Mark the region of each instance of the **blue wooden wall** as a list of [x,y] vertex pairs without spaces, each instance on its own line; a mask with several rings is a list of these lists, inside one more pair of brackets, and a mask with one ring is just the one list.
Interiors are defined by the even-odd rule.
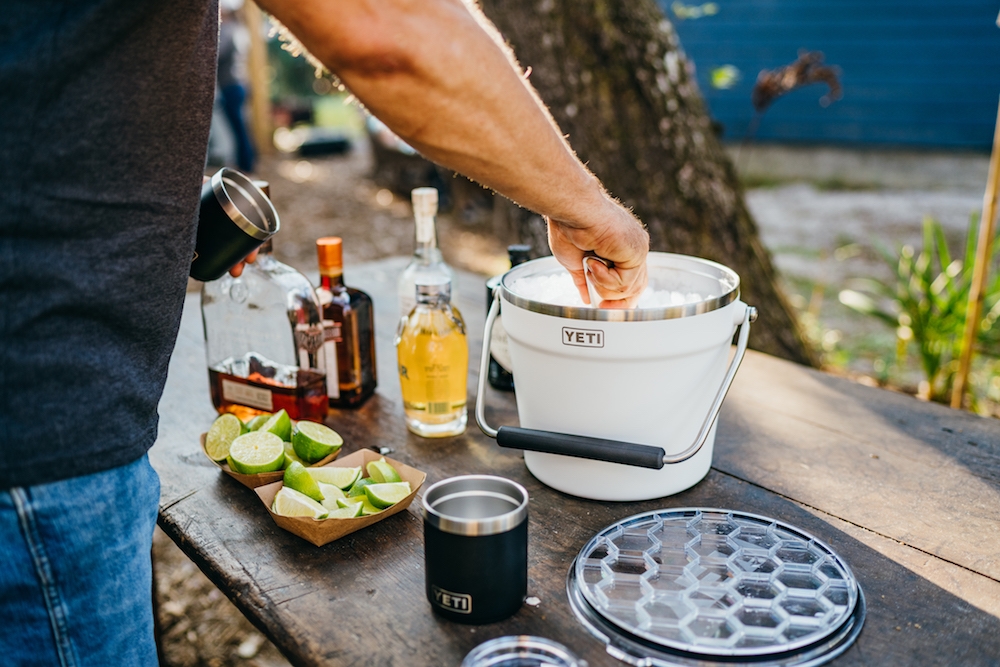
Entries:
[[[1000,30],[996,23],[1000,2],[980,0],[715,0],[717,14],[682,21],[671,8],[672,0],[658,0],[680,36],[682,46],[696,67],[698,82],[714,118],[724,125],[724,139],[738,141],[745,136],[754,114],[749,97],[760,70],[771,69],[793,62],[800,49],[823,51],[827,64],[840,66],[844,97],[824,108],[817,103],[827,87],[817,84],[798,89],[775,101],[764,114],[754,136],[757,141],[789,143],[865,144],[976,149],[990,149],[1000,94]],[[730,89],[715,88],[710,84],[713,69],[732,64],[741,74]],[[700,0],[685,0],[688,8],[704,7]]]

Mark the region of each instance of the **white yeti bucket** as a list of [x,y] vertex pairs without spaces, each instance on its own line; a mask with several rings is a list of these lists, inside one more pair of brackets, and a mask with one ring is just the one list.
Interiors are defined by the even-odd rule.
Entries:
[[[746,350],[750,325],[757,311],[739,300],[739,276],[729,268],[703,259],[666,253],[648,254],[650,285],[654,290],[689,294],[684,304],[619,310],[549,304],[518,293],[518,280],[567,273],[552,256],[531,261],[509,270],[496,288],[486,323],[476,410],[478,426],[501,446],[522,449],[528,470],[544,484],[571,495],[599,500],[632,501],[663,497],[685,490],[704,478],[711,465],[717,414]],[[491,428],[485,421],[484,397],[492,328],[499,312],[508,336],[520,427]],[[729,362],[731,343],[737,327],[741,328],[736,353]]]

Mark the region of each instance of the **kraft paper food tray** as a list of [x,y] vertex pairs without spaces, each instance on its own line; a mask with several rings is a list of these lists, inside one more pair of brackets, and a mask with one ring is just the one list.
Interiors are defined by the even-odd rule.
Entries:
[[[316,546],[322,546],[407,509],[426,478],[426,473],[387,457],[386,461],[397,471],[403,481],[409,482],[412,490],[408,496],[385,510],[373,515],[352,518],[316,520],[310,517],[286,517],[275,514],[271,508],[277,492],[284,485],[281,481],[254,488],[255,492],[260,498],[271,517],[278,526],[302,538]],[[368,477],[366,467],[369,462],[379,460],[382,456],[368,449],[362,449],[334,462],[329,463],[324,467],[362,467],[363,476]]]
[[[235,479],[249,488],[253,489],[263,485],[269,484],[283,479],[284,470],[280,470],[272,472],[253,474],[245,474],[239,473],[231,469],[226,461],[216,462],[209,457],[205,449],[207,433],[203,433],[200,438],[201,446],[203,452],[208,460],[226,474]],[[317,462],[312,464],[308,464],[309,467],[324,465],[336,459],[341,451],[341,447],[338,447],[334,452]]]

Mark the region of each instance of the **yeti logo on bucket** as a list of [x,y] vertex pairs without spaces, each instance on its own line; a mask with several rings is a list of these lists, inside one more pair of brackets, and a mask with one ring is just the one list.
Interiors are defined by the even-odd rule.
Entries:
[[586,347],[604,348],[604,332],[600,330],[581,329],[562,327],[562,341],[563,345]]

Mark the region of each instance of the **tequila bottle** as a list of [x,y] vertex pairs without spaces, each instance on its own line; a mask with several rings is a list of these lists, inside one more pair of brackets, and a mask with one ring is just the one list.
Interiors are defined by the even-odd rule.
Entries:
[[415,289],[416,305],[408,315],[401,320],[396,340],[399,374],[407,426],[411,432],[424,437],[446,437],[463,433],[467,424],[467,396],[468,350],[465,325],[459,310],[450,303],[451,282],[418,283]]
[[358,407],[373,394],[377,383],[375,352],[373,303],[365,292],[345,285],[343,276],[342,239],[338,237],[324,237],[316,241],[320,273],[320,286],[316,289],[322,311],[328,398],[329,407]]
[[325,365],[322,346],[323,334],[318,299],[309,280],[298,271],[274,259],[269,240],[261,247],[257,260],[246,265],[239,279],[228,275],[204,284],[201,293],[201,304],[211,395],[214,406],[221,412],[233,412],[244,421],[257,414],[285,409],[291,418],[322,421],[327,411]]
[[415,291],[418,280],[426,283],[437,282],[453,282],[453,271],[443,260],[440,250],[437,246],[435,217],[438,209],[438,190],[428,187],[412,189],[411,198],[415,220],[415,249],[411,260],[400,276],[398,283],[398,291],[401,318],[407,316],[416,304]]

